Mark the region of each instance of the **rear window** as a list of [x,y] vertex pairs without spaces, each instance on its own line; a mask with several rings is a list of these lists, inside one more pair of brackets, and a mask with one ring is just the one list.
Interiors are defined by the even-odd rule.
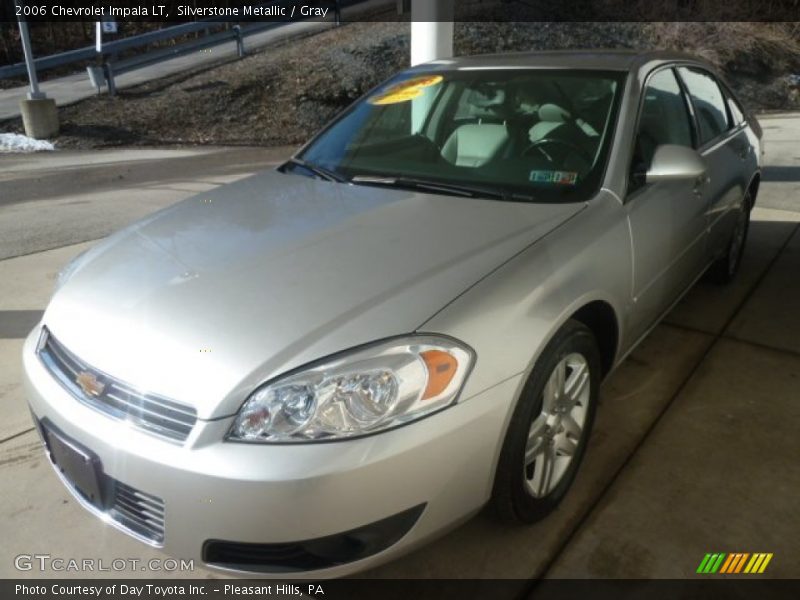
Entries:
[[742,123],[745,119],[744,112],[742,108],[734,98],[728,94],[726,94],[726,98],[732,121],[734,125],[738,125]]
[[699,128],[700,145],[709,142],[729,129],[729,124],[725,98],[717,82],[709,73],[696,69],[681,67],[679,72],[689,92],[697,117]]

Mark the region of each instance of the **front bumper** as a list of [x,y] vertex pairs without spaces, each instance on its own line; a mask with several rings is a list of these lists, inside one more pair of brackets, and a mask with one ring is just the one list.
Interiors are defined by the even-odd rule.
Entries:
[[168,442],[118,422],[77,401],[45,368],[35,351],[40,330],[38,326],[29,336],[23,348],[24,382],[34,418],[49,424],[99,457],[104,475],[163,501],[164,537],[157,545],[174,557],[204,562],[203,548],[212,539],[244,544],[277,545],[337,536],[418,509],[407,532],[389,547],[369,556],[323,568],[299,569],[276,568],[272,565],[246,566],[210,562],[210,566],[231,571],[270,573],[286,576],[337,577],[365,569],[394,558],[469,517],[488,500],[493,482],[493,474],[508,415],[521,380],[517,376],[431,417],[394,430],[354,440],[311,444],[273,445],[222,442],[234,417],[198,422],[183,446]]

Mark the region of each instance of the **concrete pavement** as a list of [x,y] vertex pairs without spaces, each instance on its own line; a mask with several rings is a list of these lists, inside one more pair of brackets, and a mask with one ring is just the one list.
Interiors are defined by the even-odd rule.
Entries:
[[61,247],[105,236],[127,223],[194,193],[198,193],[275,164],[292,152],[289,148],[224,148],[203,147],[172,150],[146,149],[106,150],[99,152],[58,152],[35,155],[14,155],[0,160],[0,216],[0,259]]
[[[774,552],[768,571],[770,578],[800,578],[800,514],[797,510],[797,493],[800,488],[800,438],[796,433],[800,415],[800,353],[796,348],[800,327],[800,313],[797,309],[800,298],[800,230],[795,222],[789,233],[770,220],[753,223],[760,239],[775,235],[782,243],[738,307],[728,312],[728,318],[663,415],[587,517],[547,572],[548,577],[684,578],[692,575],[706,552]],[[688,335],[695,330],[667,324]],[[793,307],[789,310],[771,310],[784,304]]]
[[683,333],[712,335],[706,350],[652,429],[610,483],[594,508],[587,513],[543,574],[549,578],[691,578],[706,552],[774,552],[767,573],[771,578],[799,578],[800,574],[800,516],[797,510],[797,494],[800,489],[800,437],[796,434],[800,413],[800,197],[800,158],[796,151],[800,122],[796,115],[777,115],[761,119],[766,134],[767,165],[738,281],[724,289],[701,283],[670,313],[663,326]]
[[[597,422],[585,462],[565,503],[547,520],[529,527],[505,528],[483,514],[406,557],[365,574],[369,577],[502,578],[559,577],[690,577],[706,552],[774,552],[766,577],[800,577],[800,520],[795,505],[800,476],[796,458],[800,453],[796,424],[800,415],[800,311],[800,199],[796,193],[799,160],[793,140],[800,139],[800,116],[764,118],[769,166],[786,168],[764,179],[741,272],[734,285],[722,287],[700,282],[603,386]],[[53,475],[37,443],[18,382],[21,320],[34,320],[47,301],[56,270],[99,232],[68,202],[91,197],[92,212],[115,215],[105,227],[117,227],[142,212],[174,202],[203,186],[212,186],[258,168],[259,158],[235,168],[222,149],[188,155],[165,150],[141,170],[130,164],[135,155],[50,155],[43,161],[67,161],[0,171],[2,186],[14,180],[19,200],[0,205],[0,233],[12,214],[23,224],[52,209],[53,221],[39,221],[45,239],[31,245],[28,255],[0,261],[0,339],[0,389],[0,534],[7,542],[0,547],[0,577],[81,576],[73,573],[16,572],[12,564],[14,554],[42,552],[65,557],[157,557],[161,555],[104,526],[79,508]],[[47,178],[62,167],[84,182],[42,199],[24,191],[39,177],[41,189],[53,189]],[[126,193],[114,194],[114,179],[103,180],[103,171],[129,167],[139,174],[125,181]],[[124,572],[131,577],[215,576],[199,568],[192,573]],[[106,160],[104,168],[80,168],[81,156]],[[59,219],[74,244],[60,248]],[[182,176],[170,179],[171,165],[180,165]],[[164,193],[136,208],[154,190]],[[216,173],[202,174],[214,163]]]

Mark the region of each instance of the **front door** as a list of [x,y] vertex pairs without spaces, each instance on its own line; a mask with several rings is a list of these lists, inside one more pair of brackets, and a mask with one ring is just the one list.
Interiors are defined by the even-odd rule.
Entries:
[[651,74],[646,84],[635,142],[635,149],[626,204],[632,241],[633,265],[632,308],[629,314],[629,326],[635,340],[656,320],[696,277],[705,264],[707,225],[707,189],[705,176],[696,181],[686,180],[645,183],[643,176],[650,166],[656,147],[663,144],[674,144],[695,147],[695,137],[687,100],[672,68],[666,67]]

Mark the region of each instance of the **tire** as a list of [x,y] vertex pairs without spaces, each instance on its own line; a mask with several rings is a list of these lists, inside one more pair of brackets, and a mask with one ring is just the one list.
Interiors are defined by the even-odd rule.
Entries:
[[[594,420],[601,376],[601,361],[596,341],[590,330],[580,322],[570,320],[546,346],[523,389],[511,419],[496,470],[492,501],[495,513],[501,520],[511,523],[530,523],[540,520],[554,510],[565,495],[572,483],[582,460]],[[553,392],[559,388],[565,389],[583,381],[564,406]],[[534,435],[529,446],[529,433]],[[563,384],[558,383],[563,372]]]
[[752,204],[752,197],[749,190],[745,195],[725,254],[715,261],[709,268],[707,275],[707,280],[720,284],[726,284],[732,281],[738,272],[746,243],[750,219],[750,208]]

